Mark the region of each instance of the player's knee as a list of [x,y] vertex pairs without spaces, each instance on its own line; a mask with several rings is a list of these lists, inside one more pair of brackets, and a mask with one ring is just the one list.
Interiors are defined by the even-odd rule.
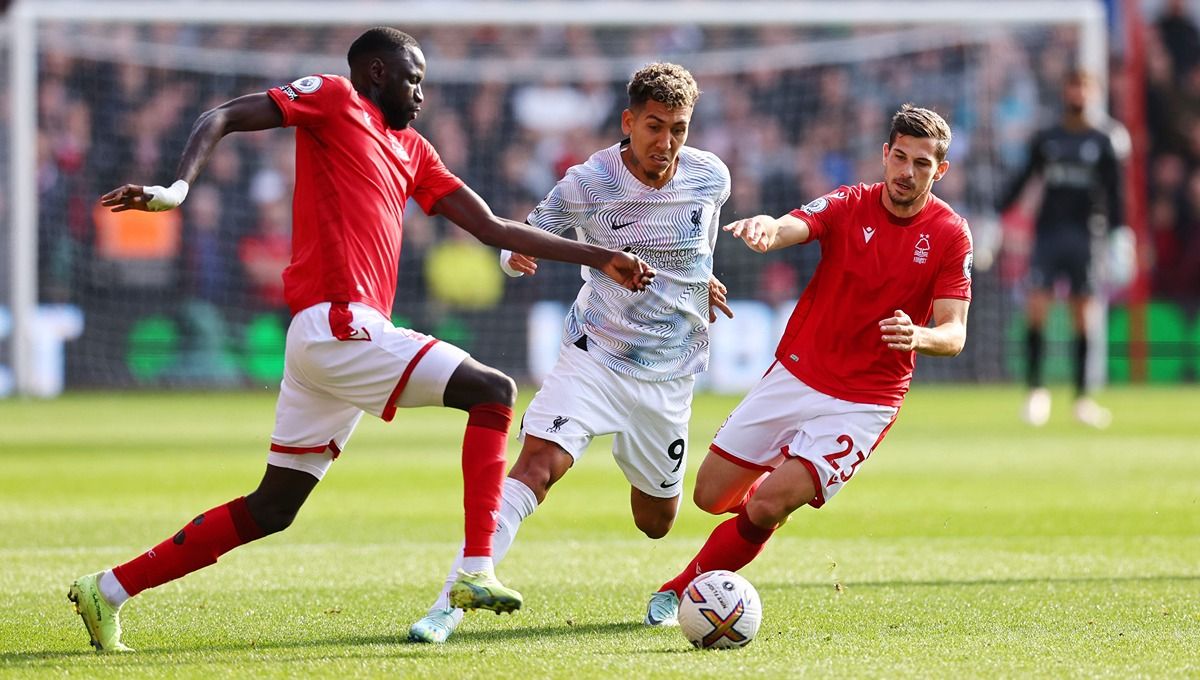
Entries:
[[767,526],[778,525],[785,521],[796,507],[785,499],[777,496],[763,497],[759,494],[755,494],[746,505],[746,511],[751,522],[759,526]]
[[260,509],[256,512],[252,512],[252,516],[265,535],[281,532],[291,526],[297,514],[297,510],[286,508],[269,506]]
[[725,494],[718,490],[698,485],[693,488],[693,499],[694,503],[697,507],[705,512],[712,514],[721,514],[728,511],[730,503]]
[[491,370],[482,376],[480,392],[480,403],[500,403],[511,408],[516,404],[517,388],[515,381],[507,375],[497,370]]
[[638,529],[644,533],[649,539],[660,539],[667,535],[672,527],[675,517],[674,513],[657,513],[650,516],[635,516],[635,523]]
[[254,493],[246,497],[247,508],[251,516],[264,534],[267,535],[283,531],[291,525],[298,513],[298,508],[288,504],[256,498]]
[[517,390],[515,382],[506,374],[468,358],[460,366],[451,377],[443,397],[443,403],[449,407],[467,410],[482,404],[502,404],[510,408],[515,405]]

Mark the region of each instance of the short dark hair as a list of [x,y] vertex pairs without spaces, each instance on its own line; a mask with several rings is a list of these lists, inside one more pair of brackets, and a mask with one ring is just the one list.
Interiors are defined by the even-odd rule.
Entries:
[[377,53],[398,51],[406,49],[420,49],[419,43],[410,35],[400,30],[389,27],[380,26],[369,29],[360,35],[351,45],[347,54],[347,61],[352,67],[359,58]]
[[700,94],[698,87],[692,75],[683,67],[677,64],[661,62],[656,62],[645,66],[633,74],[627,88],[629,99],[629,107],[633,109],[642,107],[650,100],[654,100],[670,108],[693,107]]
[[939,163],[945,159],[951,140],[951,130],[947,122],[937,113],[929,109],[917,107],[910,103],[906,103],[893,115],[889,140],[889,145],[894,145],[896,138],[901,135],[923,138],[928,138],[936,140],[935,155]]

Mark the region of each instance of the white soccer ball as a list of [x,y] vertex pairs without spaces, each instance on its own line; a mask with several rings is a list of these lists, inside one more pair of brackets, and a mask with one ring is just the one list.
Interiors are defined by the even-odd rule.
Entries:
[[696,648],[740,648],[750,643],[758,631],[762,617],[761,601],[755,588],[742,576],[730,571],[718,570],[704,573],[696,577],[685,590],[681,599],[678,614],[679,626],[684,635]]

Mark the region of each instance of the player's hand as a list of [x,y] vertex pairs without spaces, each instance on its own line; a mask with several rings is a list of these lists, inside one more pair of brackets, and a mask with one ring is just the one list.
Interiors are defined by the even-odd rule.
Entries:
[[768,215],[758,215],[753,217],[740,220],[723,226],[722,229],[736,238],[740,238],[752,249],[758,252],[765,252],[769,251],[774,242],[778,232],[779,225],[776,219]]
[[733,318],[734,314],[727,302],[727,287],[714,276],[710,276],[708,283],[709,305],[709,322],[713,324],[717,319],[716,311],[719,310],[728,318]]
[[509,261],[509,267],[524,274],[532,275],[536,273],[537,267],[537,258],[523,255],[515,252]]
[[921,329],[913,323],[912,319],[902,310],[895,310],[893,316],[879,322],[882,339],[889,349],[906,352],[915,351],[919,344],[918,336]]
[[601,271],[626,288],[635,292],[644,290],[651,282],[656,274],[655,270],[635,255],[628,252],[614,252],[606,264],[601,267]]
[[138,210],[152,212],[165,211],[176,207],[185,200],[189,187],[188,183],[182,180],[177,180],[169,188],[157,185],[147,186],[127,184],[103,195],[100,200],[102,206],[111,208],[114,213],[129,210]]
[[537,267],[537,258],[516,253],[504,250],[501,257],[501,265],[507,275],[512,276],[532,275],[536,273]]

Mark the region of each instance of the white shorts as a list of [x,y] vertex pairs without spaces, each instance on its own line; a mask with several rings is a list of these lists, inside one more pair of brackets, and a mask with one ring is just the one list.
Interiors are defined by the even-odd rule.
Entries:
[[746,468],[767,471],[775,469],[787,458],[797,458],[805,465],[813,479],[817,494],[811,505],[819,508],[842,488],[879,444],[898,414],[899,407],[844,401],[817,391],[797,378],[776,362],[736,407],[715,436],[709,451]]
[[287,333],[284,369],[268,463],[275,466],[301,470],[321,479],[345,446],[364,411],[390,422],[398,407],[441,406],[446,386],[455,369],[469,356],[464,350],[415,331],[395,327],[383,314],[364,304],[321,303],[300,311],[292,320]]
[[680,494],[685,471],[688,430],[695,376],[655,382],[641,380],[612,370],[598,361],[586,351],[574,346],[564,346],[552,370],[526,410],[519,435],[523,442],[526,434],[557,443],[575,460],[579,460],[594,437],[615,433],[612,452],[618,465],[632,486],[653,497],[670,498]]

